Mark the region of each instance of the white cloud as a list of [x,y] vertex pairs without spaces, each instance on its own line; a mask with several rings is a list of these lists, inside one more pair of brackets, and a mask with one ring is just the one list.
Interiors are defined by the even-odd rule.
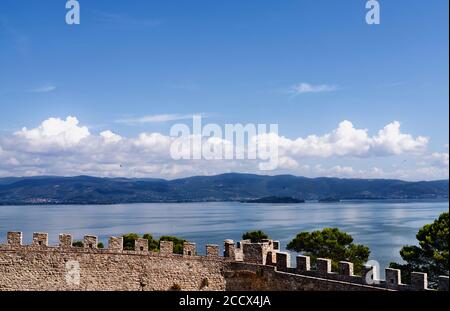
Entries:
[[[149,123],[159,123],[172,121],[192,119],[194,114],[158,114],[156,115],[148,115],[140,117],[129,118],[119,119],[114,122],[119,123],[130,125],[133,125]],[[203,117],[206,115],[200,114],[195,114]]]
[[449,144],[445,144],[444,147],[446,150],[446,152],[436,152],[432,153],[430,157],[432,165],[439,167],[446,168],[448,171],[449,167]]
[[289,157],[280,157],[278,161],[278,167],[281,169],[286,169],[290,170],[291,169],[295,169],[299,167],[299,163],[295,160]]
[[[258,166],[260,161],[240,160],[215,161],[197,160],[173,160],[170,155],[170,149],[174,138],[160,133],[141,133],[135,137],[126,138],[108,129],[97,134],[92,133],[73,116],[65,119],[49,118],[33,129],[24,128],[16,133],[0,136],[0,172],[1,176],[50,175],[78,175],[82,174],[99,176],[154,177],[172,178],[190,175],[209,175],[233,171],[259,173]],[[416,137],[401,132],[399,123],[395,121],[387,125],[373,135],[366,129],[358,129],[349,121],[342,121],[335,130],[321,135],[315,134],[291,139],[273,134],[261,135],[254,139],[264,143],[275,142],[279,145],[279,169],[269,174],[288,173],[297,175],[372,178],[402,178],[413,179],[443,177],[448,173],[449,152],[437,153],[426,153],[428,139],[421,136]],[[416,157],[417,161],[412,161],[408,169],[391,167],[391,169],[372,167],[371,161],[375,158],[390,156],[394,159],[398,155]],[[212,148],[222,144],[224,150],[229,150],[233,147],[231,142],[224,139],[210,138],[203,141],[204,146]],[[354,163],[363,163],[364,170],[348,164],[349,159]],[[322,160],[323,165],[315,165]],[[192,140],[192,135],[187,141]]]
[[103,138],[106,143],[116,143],[123,139],[122,138],[121,136],[116,134],[109,130],[99,133],[101,134],[99,135]]
[[431,166],[445,168],[449,169],[449,153],[444,153],[434,152],[436,153],[432,153],[428,158],[430,161]]
[[67,148],[76,145],[83,139],[87,138],[91,134],[86,126],[78,126],[79,122],[77,118],[69,116],[64,120],[57,118],[50,118],[41,123],[39,127],[29,130],[25,127],[20,131],[15,133],[15,137],[24,139],[30,146],[46,149],[45,148],[50,145],[63,148]]
[[263,141],[267,141],[276,142],[280,149],[280,153],[286,155],[296,158],[311,157],[315,157],[326,158],[334,156],[343,157],[360,157],[381,156],[398,155],[408,153],[418,153],[422,152],[426,149],[428,142],[427,138],[420,136],[415,138],[408,134],[401,133],[399,122],[395,121],[387,125],[374,136],[370,137],[367,129],[357,129],[351,122],[346,120],[340,123],[338,128],[327,134],[321,136],[315,135],[310,135],[304,138],[291,139],[273,134],[264,134],[259,137]]
[[20,162],[15,158],[13,157],[9,157],[11,158],[6,159],[6,164],[9,165],[16,166],[20,165]]
[[400,124],[397,120],[385,126],[385,127],[377,133],[379,134],[373,138],[373,148],[376,152],[380,152],[382,154],[392,154],[396,155],[401,154],[407,152],[423,152],[428,143],[428,138],[421,136],[414,138],[408,134],[404,134],[400,132]]
[[422,174],[427,176],[438,175],[442,178],[448,178],[449,168],[449,157],[448,152],[433,152],[433,153],[425,155],[419,163],[418,163],[420,167],[420,171]]
[[448,169],[444,170],[436,167],[426,167],[414,166],[407,168],[388,169],[376,167],[358,168],[346,165],[339,165],[329,166],[317,165],[311,169],[305,169],[301,170],[296,174],[305,175],[312,177],[327,177],[350,178],[377,179],[383,178],[384,179],[396,179],[417,181],[420,180],[427,180],[448,179]]
[[334,166],[331,170],[333,173],[340,174],[350,175],[350,176],[354,173],[354,169],[351,167],[347,166],[343,166],[337,165],[338,166]]
[[307,83],[303,83],[303,82],[293,86],[289,89],[289,93],[296,95],[311,93],[315,93],[330,92],[337,90],[337,87],[334,85],[321,84],[319,85],[314,85]]
[[141,148],[146,149],[154,152],[157,151],[169,151],[170,145],[172,141],[172,139],[168,136],[163,135],[159,133],[141,133],[138,138],[139,139],[134,140],[134,144],[138,147],[143,147]]

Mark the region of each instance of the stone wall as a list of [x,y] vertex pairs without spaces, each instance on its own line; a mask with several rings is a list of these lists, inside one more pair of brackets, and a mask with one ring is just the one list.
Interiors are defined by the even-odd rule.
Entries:
[[226,272],[225,276],[226,280],[226,290],[231,291],[287,291],[285,290],[294,291],[382,291],[388,289],[381,287],[377,287],[361,284],[347,282],[343,281],[306,276],[301,276],[291,273],[277,271],[276,267],[272,266],[266,266],[235,262],[230,270]]
[[32,245],[21,246],[21,235],[10,236],[10,244],[0,246],[0,291],[17,290],[104,290],[139,291],[144,290],[163,291],[179,289],[184,290],[225,290],[225,284],[224,271],[229,269],[230,260],[216,256],[195,256],[195,252],[191,251],[190,255],[178,255],[168,251],[172,249],[172,242],[163,242],[163,253],[148,252],[145,242],[138,239],[135,251],[122,251],[122,238],[110,238],[110,249],[98,249],[96,243],[96,237],[86,236],[84,246],[79,248],[70,246],[71,236],[62,234],[60,240],[61,246],[46,246],[47,235],[43,234],[36,234]]
[[[183,255],[173,254],[173,242],[161,241],[160,252],[148,252],[148,240],[140,239],[135,241],[135,251],[123,251],[123,238],[111,237],[107,249],[98,249],[96,236],[85,236],[83,247],[72,247],[72,237],[68,234],[61,234],[59,238],[60,246],[48,246],[48,235],[44,233],[34,233],[32,245],[22,245],[22,234],[18,232],[9,232],[7,238],[7,245],[0,244],[0,291],[11,290],[110,290],[132,291],[149,290],[155,291],[178,290],[232,290],[329,291],[347,291],[390,290],[411,291],[428,290],[426,273],[411,273],[412,284],[402,284],[400,271],[395,269],[386,269],[386,281],[374,278],[375,267],[366,267],[362,276],[354,276],[353,271],[353,264],[348,262],[339,262],[339,273],[331,272],[331,263],[329,259],[318,259],[315,271],[311,269],[310,258],[306,256],[296,256],[297,267],[290,267],[289,253],[279,252],[277,243],[267,241],[253,244],[245,241],[236,246],[232,240],[225,240],[224,257],[219,256],[219,247],[215,245],[206,245],[206,256],[197,256],[196,244],[186,242],[183,247]],[[442,276],[439,282],[439,289],[448,291],[449,276]]]

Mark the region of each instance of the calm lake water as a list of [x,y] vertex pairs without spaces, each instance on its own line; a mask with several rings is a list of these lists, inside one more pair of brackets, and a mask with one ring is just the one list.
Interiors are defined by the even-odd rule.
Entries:
[[128,232],[151,233],[157,238],[161,235],[176,235],[196,243],[200,253],[204,253],[204,244],[223,244],[224,239],[239,240],[243,232],[250,230],[262,230],[268,233],[272,238],[280,241],[283,248],[298,232],[321,229],[325,227],[337,227],[351,234],[357,243],[368,245],[371,250],[371,259],[377,260],[383,269],[392,261],[401,261],[399,250],[404,244],[416,244],[415,235],[420,227],[432,221],[449,208],[449,202],[422,202],[348,202],[342,203],[268,204],[214,203],[162,204],[130,204],[106,206],[87,205],[83,206],[0,206],[0,243],[6,243],[6,231],[22,231],[24,235],[24,243],[31,243],[32,232],[49,232],[49,243],[57,245],[59,233],[71,233],[75,239],[81,239],[86,234],[97,235],[106,246],[109,235],[117,236]]

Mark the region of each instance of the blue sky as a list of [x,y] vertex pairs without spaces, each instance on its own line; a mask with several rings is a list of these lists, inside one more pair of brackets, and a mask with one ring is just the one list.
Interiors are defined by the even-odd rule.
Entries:
[[[369,136],[376,136],[379,130],[395,121],[401,123],[401,130],[414,144],[420,136],[427,137],[427,144],[420,151],[407,149],[389,153],[332,155],[328,157],[292,156],[297,164],[279,172],[311,176],[362,177],[366,176],[412,179],[447,178],[448,174],[448,0],[422,1],[381,1],[381,25],[370,26],[365,23],[365,0],[267,1],[131,1],[81,0],[81,25],[65,25],[65,0],[2,0],[0,4],[0,120],[0,147],[6,162],[0,169],[0,175],[75,174],[156,176],[173,177],[193,174],[192,170],[170,170],[172,163],[142,160],[142,165],[164,165],[145,172],[127,171],[107,172],[94,164],[84,171],[55,165],[54,156],[68,160],[65,150],[31,150],[25,147],[16,151],[8,144],[22,127],[38,129],[42,122],[52,117],[64,120],[69,116],[77,117],[78,126],[86,126],[92,136],[108,130],[130,139],[143,133],[167,135],[176,118],[201,112],[213,123],[279,123],[279,135],[293,140],[314,135],[321,137],[333,131],[346,119],[357,129],[366,129]],[[215,165],[202,164],[196,172],[209,174],[222,172]],[[239,167],[225,165],[223,171],[240,171]],[[119,122],[142,119],[147,116],[147,122]],[[246,165],[242,171],[255,171]]]

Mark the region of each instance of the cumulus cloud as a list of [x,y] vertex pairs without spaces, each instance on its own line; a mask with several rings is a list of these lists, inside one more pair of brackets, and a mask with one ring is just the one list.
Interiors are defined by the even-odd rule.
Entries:
[[387,125],[381,130],[379,132],[377,136],[373,138],[373,147],[375,151],[384,154],[393,154],[398,155],[407,152],[423,152],[428,143],[428,138],[421,136],[415,138],[408,134],[401,133],[400,128],[400,123],[396,121]]
[[278,167],[281,169],[285,169],[289,170],[296,169],[299,167],[299,163],[295,160],[289,157],[287,157],[283,156],[279,158],[278,163]]
[[449,168],[449,154],[448,152],[444,153],[434,152],[436,153],[432,153],[428,158],[430,160],[430,164],[435,167]]
[[[50,174],[55,175],[78,175],[83,174],[99,176],[154,177],[172,178],[176,177],[201,174],[208,175],[233,171],[259,173],[258,160],[242,160],[238,159],[218,161],[198,160],[174,160],[171,156],[171,149],[176,138],[160,133],[141,133],[134,137],[124,137],[110,130],[106,130],[99,133],[91,133],[87,127],[80,124],[78,118],[69,116],[65,119],[49,118],[35,128],[29,129],[25,128],[9,135],[0,136],[0,176],[17,176]],[[415,137],[401,131],[399,122],[395,121],[385,126],[372,136],[367,129],[356,128],[350,121],[342,121],[335,130],[321,135],[313,134],[305,137],[289,138],[272,133],[259,135],[251,138],[262,144],[276,143],[279,148],[278,170],[269,174],[281,173],[304,174],[308,176],[367,177],[395,177],[399,178],[410,176],[441,176],[448,171],[449,153],[426,153],[428,139],[421,136]],[[358,169],[348,165],[339,165],[340,160],[370,161],[373,157],[402,156],[420,156],[425,162],[414,172],[397,170],[387,172],[377,168],[369,169]],[[228,153],[236,148],[232,141],[217,137],[202,139],[203,150],[221,150]],[[181,145],[181,155],[189,155],[196,151],[183,149],[183,143],[190,143],[197,137],[190,135]],[[328,166],[308,164],[307,161],[320,161],[336,163]],[[242,154],[246,151],[238,149],[235,153]]]
[[99,135],[103,138],[106,143],[116,143],[123,139],[122,138],[121,136],[116,134],[109,130],[99,133],[101,134]]
[[143,149],[155,152],[158,151],[168,151],[172,140],[169,136],[166,136],[159,133],[141,133],[138,138],[139,139],[134,140],[134,144],[138,147],[140,147]]
[[354,177],[361,173],[361,171],[358,171],[353,168],[354,167],[337,165],[326,167],[320,164],[314,166],[313,173],[315,176],[334,177],[338,176],[339,177]]
[[316,135],[310,135],[304,138],[291,139],[279,136],[273,133],[267,134],[262,134],[259,139],[268,143],[277,143],[280,149],[280,153],[288,156],[301,158],[306,157],[315,157],[326,158],[334,156],[343,157],[358,157],[381,156],[398,155],[406,153],[418,153],[423,152],[426,148],[428,143],[428,139],[422,136],[416,137],[400,132],[400,122],[395,121],[387,125],[374,136],[369,136],[367,129],[358,129],[349,121],[344,121],[339,124],[338,128],[329,133],[320,136]]
[[449,159],[448,144],[444,148],[448,150],[445,152],[438,152],[426,153],[421,156],[418,162],[418,167],[416,171],[418,175],[422,176],[422,178],[427,179],[431,178],[438,179],[448,179],[449,171]]
[[78,126],[79,122],[77,118],[69,116],[64,120],[57,118],[50,118],[41,123],[39,127],[29,130],[25,126],[22,130],[15,133],[15,137],[24,139],[30,146],[44,149],[49,146],[53,146],[57,147],[66,148],[76,145],[82,140],[90,136],[90,132],[86,126]]

